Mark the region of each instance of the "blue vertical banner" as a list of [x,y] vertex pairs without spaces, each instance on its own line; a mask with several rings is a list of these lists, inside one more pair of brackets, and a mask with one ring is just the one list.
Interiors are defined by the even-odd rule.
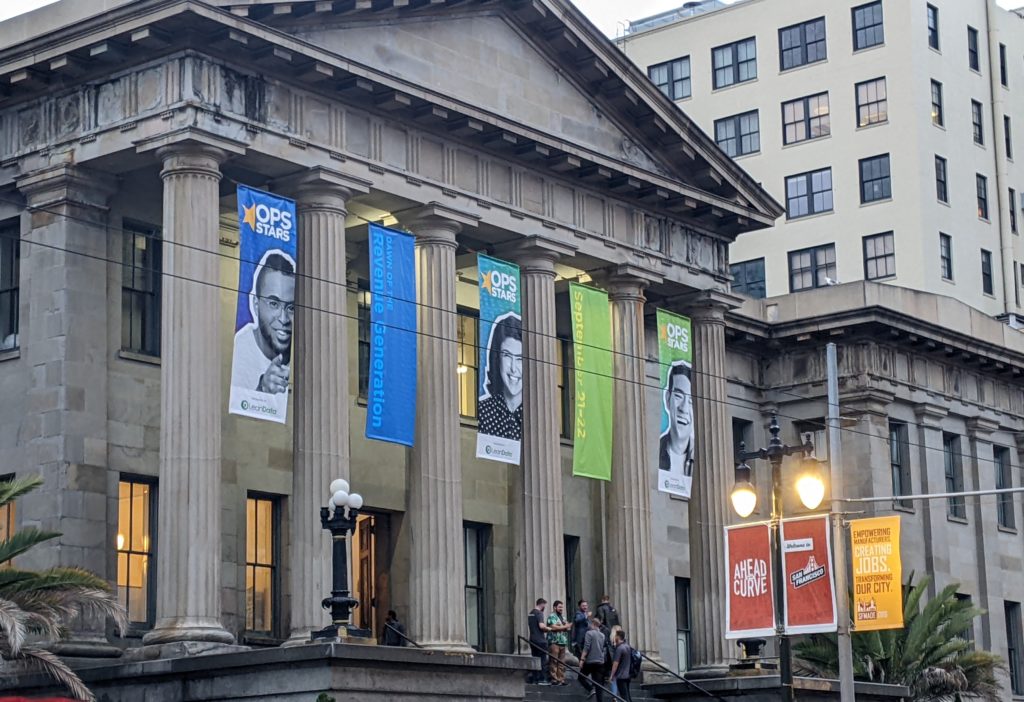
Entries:
[[285,424],[291,375],[292,340],[295,305],[297,236],[295,201],[241,185],[236,189],[240,234],[239,281],[228,412]]
[[478,268],[480,279],[479,355],[480,381],[478,404],[478,416],[477,457],[519,465],[523,426],[523,349],[519,268],[514,264],[478,254]]
[[368,227],[370,235],[371,313],[370,350],[366,430],[368,438],[412,446],[414,441],[417,388],[417,323],[414,236],[372,224]]

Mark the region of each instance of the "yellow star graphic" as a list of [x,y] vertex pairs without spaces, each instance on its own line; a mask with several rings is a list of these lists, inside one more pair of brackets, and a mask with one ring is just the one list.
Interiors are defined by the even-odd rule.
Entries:
[[247,208],[243,208],[243,222],[249,226],[254,231],[256,222],[255,209],[256,205],[254,204]]
[[487,290],[489,294],[493,294],[493,290],[492,288],[493,282],[491,276],[487,273],[481,273],[481,284],[484,289]]

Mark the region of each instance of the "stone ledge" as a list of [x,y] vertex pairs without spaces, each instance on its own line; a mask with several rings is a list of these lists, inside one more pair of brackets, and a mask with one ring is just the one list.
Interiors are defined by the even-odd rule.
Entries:
[[[780,676],[733,676],[718,678],[701,679],[697,683],[711,695],[723,695],[732,701],[741,699],[751,702],[778,702],[781,694]],[[839,680],[797,677],[794,681],[794,690],[804,702],[825,702],[839,699]],[[864,682],[855,682],[855,696],[858,702],[898,702],[910,696],[908,687]],[[648,694],[658,699],[677,701],[707,699],[705,694],[682,682],[646,684],[642,687]]]

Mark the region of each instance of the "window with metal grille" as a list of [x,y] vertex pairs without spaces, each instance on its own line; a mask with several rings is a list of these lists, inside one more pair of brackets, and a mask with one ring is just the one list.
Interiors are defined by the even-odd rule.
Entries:
[[941,83],[931,79],[931,117],[933,124],[940,126],[944,126],[943,97],[943,87]]
[[952,249],[951,237],[943,233],[939,233],[940,245],[940,257],[941,275],[944,280],[953,280],[953,274]]
[[669,61],[648,66],[648,75],[652,82],[668,97],[673,100],[680,100],[691,96],[691,80],[690,57],[686,56]]
[[891,198],[890,159],[888,153],[859,160],[859,166],[861,193],[861,203],[867,203]]
[[992,256],[988,250],[981,249],[981,262],[982,282],[983,292],[989,295],[993,294]]
[[763,257],[757,259],[731,264],[729,269],[733,279],[731,290],[735,293],[742,294],[757,299],[766,297],[765,274],[765,261]]
[[[994,445],[993,449],[995,473],[995,489],[1008,489],[1013,487],[1011,467],[1010,452],[1008,448]],[[1015,529],[1015,521],[1013,497],[1012,493],[997,494],[997,522],[999,526],[1010,529]]]
[[978,42],[978,30],[969,26],[967,28],[969,67],[973,70],[980,71],[980,64]]
[[826,31],[825,18],[821,17],[816,19],[779,29],[780,70],[784,70],[819,61],[826,60]]
[[[912,485],[909,455],[909,443],[907,425],[901,422],[889,421],[889,441],[891,476],[893,496],[897,497],[912,494]],[[905,500],[894,500],[894,504],[904,508],[912,508],[912,502]]]
[[887,96],[886,81],[884,77],[873,79],[855,84],[855,91],[857,111],[857,120],[858,128],[886,122],[888,118],[887,111]]
[[855,51],[882,44],[884,40],[882,1],[877,1],[852,8],[853,46]]
[[828,92],[798,98],[782,104],[782,111],[784,134],[784,145],[825,136],[830,134],[830,109]]
[[19,228],[17,222],[11,224],[0,226],[0,351],[12,350],[19,347],[19,315],[20,243]]
[[275,633],[278,612],[277,599],[277,586],[278,511],[279,497],[250,493],[246,501],[246,561],[245,566],[246,588],[246,631],[270,634]]
[[122,287],[122,350],[154,356],[160,356],[162,242],[158,228],[124,221],[123,228]]
[[788,256],[789,261],[790,291],[793,292],[822,287],[835,282],[836,276],[836,256],[834,243],[790,252]]
[[153,572],[155,539],[154,534],[156,498],[156,483],[148,479],[133,477],[122,477],[119,482],[118,519],[116,541],[117,563],[117,591],[119,603],[126,609],[129,622],[135,629],[151,627],[154,620],[155,598],[155,580]]
[[1004,600],[1005,625],[1007,642],[1007,659],[1009,670],[1011,693],[1015,695],[1024,695],[1024,632],[1022,632],[1021,605],[1015,601]]
[[984,134],[982,106],[980,102],[973,100],[971,102],[972,125],[973,139],[976,144],[984,145]]
[[831,211],[833,206],[831,167],[819,170],[792,176],[786,178],[787,218],[793,219],[808,215]]
[[712,48],[713,87],[717,89],[737,83],[753,80],[757,77],[756,52],[756,42],[754,36],[746,39],[718,47]]
[[989,214],[987,192],[987,178],[980,174],[976,174],[977,213],[979,218],[985,219],[989,219]]
[[892,231],[863,237],[864,272],[866,280],[877,280],[892,277],[896,274],[895,265],[894,237]]
[[940,50],[939,31],[939,10],[934,6],[928,3],[927,8],[927,17],[928,43],[930,47],[936,50]]
[[[943,433],[943,442],[945,485],[946,493],[963,492],[963,475],[959,435]],[[947,512],[948,516],[959,519],[966,519],[965,501],[963,496],[947,497]]]
[[937,199],[942,202],[948,203],[948,185],[947,160],[941,156],[935,155],[935,173],[936,191]]
[[754,153],[760,150],[759,131],[759,118],[757,109],[749,112],[716,120],[714,124],[716,143],[731,157]]

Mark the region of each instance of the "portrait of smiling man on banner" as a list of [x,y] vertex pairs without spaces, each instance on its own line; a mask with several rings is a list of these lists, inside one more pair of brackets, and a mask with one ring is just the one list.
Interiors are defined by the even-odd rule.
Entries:
[[693,367],[693,356],[690,344],[691,323],[689,319],[659,308],[657,315],[662,406],[658,453],[658,489],[662,491],[688,498],[691,493],[694,467],[695,445],[695,432],[692,397]]
[[267,251],[256,269],[249,298],[250,311],[254,320],[240,328],[235,335],[232,377],[232,386],[274,395],[287,393],[290,379],[290,371],[295,292],[295,264],[289,255],[278,249]]

